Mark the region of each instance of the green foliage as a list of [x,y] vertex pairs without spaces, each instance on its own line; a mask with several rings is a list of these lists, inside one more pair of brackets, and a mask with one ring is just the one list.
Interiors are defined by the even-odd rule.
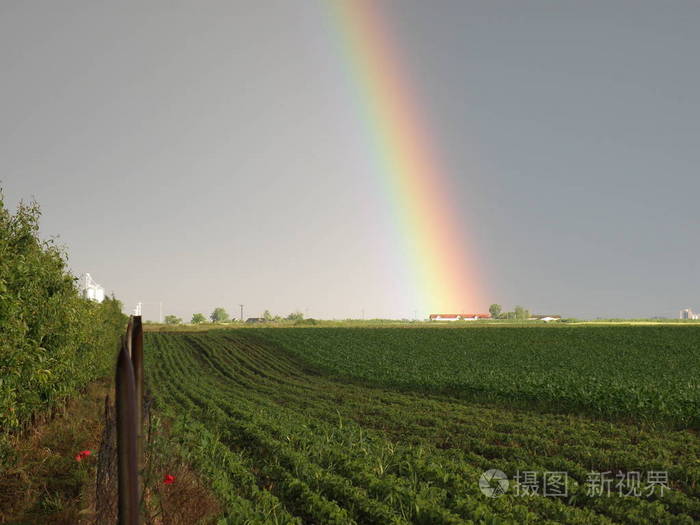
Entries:
[[191,324],[200,324],[206,322],[206,317],[201,313],[196,313],[192,315]]
[[227,322],[230,318],[228,314],[225,309],[221,307],[217,307],[210,315],[211,322]]
[[[146,333],[146,369],[156,404],[171,421],[171,440],[209,481],[226,508],[221,523],[454,524],[460,523],[509,524],[571,523],[576,524],[646,523],[695,523],[700,517],[699,481],[700,439],[693,431],[654,430],[623,422],[614,425],[594,419],[500,408],[447,397],[363,386],[356,381],[340,381],[261,337],[268,329],[179,333]],[[584,487],[589,472],[667,471],[673,487],[663,496],[621,497],[614,486],[610,496],[589,497]],[[569,498],[515,495],[514,475],[525,472],[566,471],[569,477]],[[336,330],[339,335],[330,345],[351,346],[356,336],[371,348],[358,356],[365,360],[369,351],[389,358],[379,366],[390,374],[421,367],[407,358],[397,365],[392,351],[383,351],[368,329]],[[509,493],[497,498],[486,498],[479,489],[480,474],[493,467],[502,470],[512,481]],[[330,334],[323,328],[289,328],[273,330],[281,334],[317,334],[307,342],[314,346]],[[432,329],[393,329],[405,342],[428,332],[434,336]],[[337,362],[352,362],[355,354],[338,349]],[[501,332],[501,328],[473,329],[477,343],[490,330]],[[445,335],[472,329],[443,329]],[[381,341],[385,329],[373,329]],[[453,370],[466,363],[460,356]]]
[[521,306],[516,306],[514,310],[514,318],[517,320],[527,320],[530,316],[529,310],[528,310]]
[[263,314],[263,318],[268,322],[273,321],[274,317],[272,315],[269,310],[266,309]]
[[[0,334],[0,428],[6,433],[21,429],[35,413],[51,408],[91,381],[106,373],[113,360],[126,317],[121,313],[121,302],[107,297],[101,305],[80,297],[75,278],[68,271],[64,252],[51,241],[43,241],[38,237],[40,210],[36,203],[20,204],[13,215],[6,208],[0,191]],[[4,456],[0,450],[0,464]]]
[[429,392],[448,392],[456,396],[520,405],[548,406],[559,410],[580,411],[612,417],[629,417],[653,421],[668,421],[681,426],[700,426],[700,330],[688,325],[648,326],[581,325],[577,326],[495,326],[484,325],[461,328],[306,328],[284,329],[260,328],[256,332],[328,372],[341,377],[359,379],[375,384]]
[[302,321],[304,318],[304,314],[301,312],[297,310],[297,311],[293,312],[288,315],[286,319],[290,321],[296,321],[294,322]]
[[497,304],[493,304],[489,307],[489,311],[493,319],[498,319],[501,313],[502,309],[501,305]]
[[182,319],[173,315],[166,315],[164,319],[165,323],[166,324],[173,325],[177,325],[182,323]]
[[294,322],[295,327],[296,326],[300,326],[317,325],[318,323],[317,319],[312,318],[308,318],[306,319],[302,319]]

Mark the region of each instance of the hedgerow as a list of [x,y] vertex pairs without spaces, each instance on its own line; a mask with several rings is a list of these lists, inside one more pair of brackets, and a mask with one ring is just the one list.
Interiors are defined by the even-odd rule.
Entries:
[[67,266],[66,253],[52,240],[42,240],[39,236],[40,207],[35,203],[20,203],[14,214],[5,207],[3,195],[0,191],[0,468],[7,461],[9,436],[26,427],[39,414],[51,409],[89,382],[106,373],[114,358],[119,338],[127,319],[121,312],[121,303],[113,297],[99,304],[83,298]]

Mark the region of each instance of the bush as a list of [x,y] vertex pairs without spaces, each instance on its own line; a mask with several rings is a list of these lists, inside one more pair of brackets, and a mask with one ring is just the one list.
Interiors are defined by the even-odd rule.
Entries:
[[[68,272],[65,253],[52,241],[42,241],[38,235],[40,211],[36,203],[20,204],[13,216],[5,207],[3,195],[0,190],[0,334],[0,427],[3,431],[0,442],[11,432],[23,428],[38,412],[51,408],[89,382],[106,373],[114,361],[120,335],[125,328],[126,318],[121,312],[121,303],[112,297],[100,304],[84,299],[79,292],[75,278]],[[0,449],[0,466],[4,459]]]
[[200,324],[206,322],[206,317],[201,313],[196,313],[192,315],[191,324]]
[[304,325],[317,325],[318,323],[316,319],[312,318],[307,318],[309,319],[303,319],[299,320],[294,323],[295,326]]

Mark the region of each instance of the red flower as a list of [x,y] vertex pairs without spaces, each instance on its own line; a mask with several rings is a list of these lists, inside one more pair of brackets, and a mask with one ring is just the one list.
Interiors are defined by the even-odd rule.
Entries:
[[76,461],[80,461],[91,455],[91,451],[89,450],[82,450],[84,451],[80,451],[75,457]]
[[168,474],[164,476],[163,483],[167,485],[170,485],[174,483],[175,479],[176,478],[172,475]]

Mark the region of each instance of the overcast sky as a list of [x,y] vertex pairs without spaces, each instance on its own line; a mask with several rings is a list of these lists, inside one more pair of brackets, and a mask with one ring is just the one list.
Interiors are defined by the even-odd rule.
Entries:
[[[165,311],[186,318],[222,305],[234,314],[244,302],[246,316],[300,310],[313,317],[403,317],[430,313],[404,299],[403,262],[391,251],[391,219],[367,145],[367,128],[357,110],[333,23],[321,1],[52,2],[0,1],[0,178],[10,208],[21,198],[35,197],[43,209],[42,235],[60,235],[75,273],[88,272],[131,309],[137,301],[163,302]],[[451,180],[481,270],[475,275],[494,303],[527,305],[534,312],[583,317],[677,315],[680,308],[700,306],[700,100],[700,1],[536,1],[398,0],[381,2],[386,24],[391,29]],[[158,306],[146,305],[144,315],[155,319]]]

